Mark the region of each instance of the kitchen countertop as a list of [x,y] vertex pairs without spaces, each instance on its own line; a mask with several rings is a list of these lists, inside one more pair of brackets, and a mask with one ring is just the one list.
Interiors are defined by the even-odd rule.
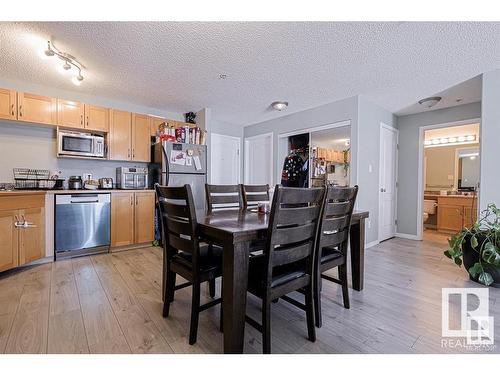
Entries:
[[473,194],[467,195],[457,195],[459,194],[449,195],[431,194],[424,194],[424,197],[435,198],[473,198],[478,196],[476,195],[471,195]]
[[0,196],[8,196],[31,195],[59,194],[71,194],[100,193],[133,192],[154,192],[154,189],[129,189],[125,190],[119,189],[109,189],[87,190],[75,190],[63,189],[61,190],[22,190],[4,191],[0,191]]

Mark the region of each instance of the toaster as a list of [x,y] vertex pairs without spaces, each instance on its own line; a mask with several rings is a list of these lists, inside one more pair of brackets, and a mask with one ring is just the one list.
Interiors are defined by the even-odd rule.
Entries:
[[99,185],[101,189],[113,189],[113,179],[111,178],[100,178],[99,181]]

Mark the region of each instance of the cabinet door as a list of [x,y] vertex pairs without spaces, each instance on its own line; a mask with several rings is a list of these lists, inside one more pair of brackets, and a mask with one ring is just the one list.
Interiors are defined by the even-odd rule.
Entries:
[[154,192],[139,192],[135,194],[135,243],[142,243],[154,241],[154,220],[155,200],[155,196]]
[[111,210],[111,245],[113,247],[130,245],[134,243],[134,193],[122,192],[118,193],[112,193]]
[[131,138],[132,136],[131,113],[117,110],[111,110],[111,130],[109,140],[110,138],[110,159],[115,160],[131,160],[131,155],[132,143]]
[[149,116],[134,113],[132,116],[132,139],[133,143],[132,152],[132,160],[137,161],[150,162],[151,149],[151,145],[150,124]]
[[18,108],[18,120],[37,123],[41,124],[56,125],[57,116],[56,99],[49,97],[32,94],[28,93],[18,92],[17,100]]
[[438,217],[437,222],[438,230],[452,232],[457,232],[462,229],[463,223],[463,207],[454,205],[438,205]]
[[44,210],[43,206],[38,208],[25,209],[19,211],[21,218],[26,220],[31,226],[18,228],[19,232],[19,265],[22,265],[44,257],[45,255],[45,219]]
[[84,104],[79,102],[57,99],[57,124],[60,126],[65,126],[75,128],[84,128],[85,124],[84,119],[85,114],[84,111]]
[[17,120],[17,99],[16,92],[12,90],[0,89],[0,119]]
[[156,133],[162,123],[169,122],[165,119],[156,117],[151,117],[150,120],[150,135],[152,136],[156,136]]
[[16,216],[19,212],[12,210],[0,210],[0,217],[0,272],[16,267],[18,264],[18,231],[15,227]]
[[477,207],[464,206],[463,210],[464,216],[464,221],[463,226],[466,227],[470,228],[476,222],[477,218]]
[[109,132],[109,109],[101,107],[89,105],[85,104],[85,129],[103,132]]

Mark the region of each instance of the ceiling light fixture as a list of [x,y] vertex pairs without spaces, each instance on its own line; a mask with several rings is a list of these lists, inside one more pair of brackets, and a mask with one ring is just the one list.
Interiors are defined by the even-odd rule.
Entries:
[[418,103],[423,106],[427,108],[430,108],[434,106],[440,102],[442,98],[437,96],[435,97],[431,97],[420,100]]
[[467,136],[449,137],[445,137],[433,139],[428,139],[424,141],[424,146],[427,147],[431,147],[444,146],[458,144],[466,144],[475,143],[476,141],[476,135],[465,135]]
[[76,85],[80,85],[84,78],[82,73],[83,69],[83,65],[77,61],[74,57],[69,54],[59,50],[50,42],[52,41],[47,41],[47,48],[44,53],[48,57],[56,56],[64,62],[61,71],[64,72],[69,72],[74,65],[77,71],[77,75],[70,80]]
[[288,102],[284,101],[276,101],[271,104],[272,108],[273,108],[278,111],[281,111],[287,108],[288,106]]

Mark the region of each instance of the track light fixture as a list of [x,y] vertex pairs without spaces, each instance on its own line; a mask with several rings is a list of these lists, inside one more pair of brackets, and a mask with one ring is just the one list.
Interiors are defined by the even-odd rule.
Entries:
[[47,41],[47,48],[44,52],[47,57],[56,56],[64,62],[62,66],[63,72],[67,72],[71,71],[72,67],[75,67],[77,71],[77,75],[70,80],[76,85],[80,85],[84,78],[82,73],[83,69],[83,65],[77,61],[74,57],[69,54],[59,50],[50,42],[52,41]]

